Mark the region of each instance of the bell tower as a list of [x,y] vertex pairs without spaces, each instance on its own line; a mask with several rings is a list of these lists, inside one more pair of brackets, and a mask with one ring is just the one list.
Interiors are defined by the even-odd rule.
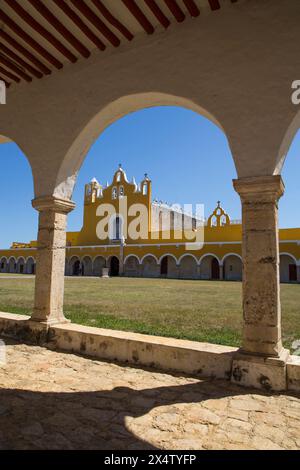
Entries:
[[97,178],[93,178],[90,183],[86,184],[85,187],[85,191],[84,204],[87,205],[91,204],[96,202],[96,201],[102,193],[102,187],[96,179]]

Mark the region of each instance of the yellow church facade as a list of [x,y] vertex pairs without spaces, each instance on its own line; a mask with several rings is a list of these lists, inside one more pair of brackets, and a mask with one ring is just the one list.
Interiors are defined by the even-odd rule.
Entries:
[[[65,274],[72,276],[102,276],[107,274],[111,276],[152,277],[163,277],[181,279],[207,279],[240,281],[242,277],[242,227],[240,221],[232,221],[219,203],[209,218],[205,221],[201,216],[178,206],[171,206],[152,199],[152,183],[146,174],[140,185],[133,180],[129,182],[125,172],[120,165],[113,178],[112,183],[103,187],[95,178],[85,186],[83,224],[82,229],[77,232],[67,232],[66,241],[66,261]],[[282,282],[300,282],[300,228],[279,229],[280,259],[280,274]],[[37,243],[33,241],[29,243],[13,243],[10,249],[0,250],[0,273],[34,274],[35,270]]]

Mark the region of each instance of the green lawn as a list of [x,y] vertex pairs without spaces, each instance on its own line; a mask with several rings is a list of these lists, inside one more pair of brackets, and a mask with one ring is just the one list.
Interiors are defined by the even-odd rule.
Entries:
[[[93,278],[67,278],[65,292],[65,315],[74,322],[87,325],[159,335],[238,346],[241,338],[241,282],[196,281],[153,279],[114,278],[109,279]],[[0,310],[15,313],[30,314],[33,302],[34,278],[6,279],[0,275]],[[284,344],[289,348],[293,339],[300,339],[300,285],[285,285],[281,289]]]

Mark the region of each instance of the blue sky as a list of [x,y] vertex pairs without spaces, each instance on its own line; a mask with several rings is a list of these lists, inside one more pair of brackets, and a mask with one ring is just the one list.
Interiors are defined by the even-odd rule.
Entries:
[[[68,231],[80,230],[82,223],[84,184],[95,176],[102,185],[111,179],[120,162],[131,180],[133,175],[139,183],[146,171],[152,180],[153,196],[169,203],[191,204],[204,203],[206,217],[215,208],[216,201],[220,199],[224,208],[233,219],[240,218],[240,201],[232,186],[231,180],[237,176],[226,137],[216,126],[206,119],[191,111],[174,107],[157,107],[137,112],[122,118],[105,130],[91,148],[80,171],[73,197],[77,208],[69,215]],[[16,144],[5,144],[0,146],[0,166],[1,170],[0,201],[1,224],[0,233],[0,248],[9,247],[12,241],[27,241],[36,239],[37,227],[37,212],[30,207],[33,194],[32,176],[28,162]],[[300,196],[299,176],[300,172],[300,131],[295,138],[287,158],[283,173],[283,177],[286,184],[286,192],[280,203],[280,227],[300,226],[298,203]]]

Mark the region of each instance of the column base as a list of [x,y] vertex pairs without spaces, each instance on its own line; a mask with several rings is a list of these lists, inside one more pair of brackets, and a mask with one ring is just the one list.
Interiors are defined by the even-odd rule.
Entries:
[[232,365],[231,382],[247,387],[252,387],[261,389],[267,391],[282,391],[287,390],[287,373],[286,364],[290,354],[289,350],[283,349],[278,357],[267,357],[248,354],[239,350],[234,356]]
[[61,325],[71,323],[71,320],[67,319],[65,317],[61,319],[55,319],[41,320],[33,318],[27,321],[33,324],[33,325],[50,326]]

